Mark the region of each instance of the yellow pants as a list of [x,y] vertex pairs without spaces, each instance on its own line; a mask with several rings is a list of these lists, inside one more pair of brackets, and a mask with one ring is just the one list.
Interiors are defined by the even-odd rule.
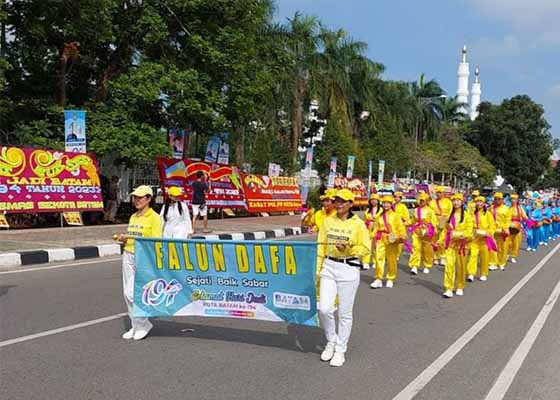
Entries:
[[397,260],[398,250],[399,244],[393,244],[383,241],[377,242],[375,255],[376,261],[376,268],[375,279],[380,279],[381,281],[384,277],[385,265],[386,261],[388,265],[387,280],[396,280],[397,276]]
[[467,268],[467,275],[476,275],[477,271],[478,258],[480,257],[480,276],[488,276],[489,272],[488,268],[489,264],[489,252],[485,238],[475,238],[470,245],[470,254],[468,263]]
[[400,243],[401,244],[398,244],[397,256],[397,260],[399,259],[402,254],[404,248],[404,244]]
[[452,243],[450,247],[445,251],[446,263],[444,275],[444,281],[443,283],[445,290],[465,289],[466,275],[467,258],[466,254],[460,255],[460,244]]
[[438,247],[437,249],[434,253],[434,259],[439,260],[444,259],[446,255],[445,246],[444,248],[445,235],[443,230],[438,230],[436,238],[437,238],[436,243],[437,241]]
[[513,258],[518,258],[519,254],[519,252],[522,240],[522,236],[521,232],[516,234],[508,236],[508,243],[509,255],[510,253]]
[[426,268],[431,268],[433,264],[433,252],[432,243],[416,234],[412,234],[412,241],[413,251],[410,257],[409,262],[409,268],[419,268],[421,263]]
[[507,263],[508,247],[508,237],[504,240],[503,236],[500,234],[495,236],[495,238],[497,245],[498,250],[497,255],[497,265],[500,267],[505,267],[506,263]]

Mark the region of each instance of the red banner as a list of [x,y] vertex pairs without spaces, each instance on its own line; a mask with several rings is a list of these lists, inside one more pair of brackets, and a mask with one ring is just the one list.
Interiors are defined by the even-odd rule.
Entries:
[[103,211],[103,205],[100,182],[95,156],[91,154],[86,154],[40,149],[0,146],[0,211],[5,211],[9,213],[26,213],[76,211]]
[[296,178],[288,177],[273,177],[258,175],[242,174],[244,191],[247,204],[247,208],[249,212],[269,212],[292,211],[297,211],[301,209],[302,205],[299,188]]
[[335,178],[334,185],[335,189],[341,189],[346,188],[352,191],[355,197],[354,200],[354,206],[362,207],[363,206],[368,206],[367,189],[362,180],[358,178],[348,178],[340,176]]
[[163,192],[167,193],[166,188],[173,186],[182,187],[185,194],[184,199],[190,202],[192,199],[192,182],[196,181],[196,175],[198,171],[202,171],[210,185],[210,190],[206,197],[206,203],[209,208],[245,208],[246,205],[240,175],[237,167],[233,166],[199,161],[164,158],[158,158],[157,162],[160,178],[161,187]]

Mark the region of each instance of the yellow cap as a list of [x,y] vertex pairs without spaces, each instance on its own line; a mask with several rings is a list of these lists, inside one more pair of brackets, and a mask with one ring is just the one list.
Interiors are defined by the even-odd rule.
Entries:
[[381,202],[383,203],[387,202],[392,203],[394,202],[394,198],[391,196],[386,195],[381,198]]
[[378,200],[380,199],[379,195],[376,193],[372,193],[369,198],[371,200],[373,199]]
[[151,187],[146,185],[141,185],[136,188],[130,195],[132,196],[143,197],[148,195],[152,197],[153,197],[153,191]]
[[451,200],[457,200],[464,201],[463,195],[460,193],[455,193],[455,194],[451,196]]
[[514,198],[515,200],[519,198],[519,195],[514,193],[509,197],[513,200]]
[[427,193],[423,192],[421,192],[420,194],[419,192],[417,199],[418,201],[422,200],[427,201],[429,200],[429,197]]
[[336,192],[335,197],[339,198],[345,201],[354,201],[354,194],[348,189],[341,189]]
[[473,190],[471,194],[473,195],[471,196],[477,197],[475,196],[480,196],[480,191],[478,190]]
[[327,189],[324,194],[320,196],[320,200],[323,200],[328,199],[333,200],[336,194],[337,190],[335,189]]
[[167,194],[170,196],[176,197],[180,197],[182,193],[182,191],[179,187],[173,186],[169,188]]
[[403,195],[403,192],[399,191],[398,191],[394,193],[394,197],[401,197],[402,199]]
[[503,193],[499,192],[495,192],[497,193],[494,193],[493,197],[496,199],[503,199]]
[[442,186],[436,186],[435,191],[437,193],[444,193],[445,191],[444,187]]
[[486,198],[483,196],[478,196],[474,199],[477,203],[479,201],[486,202]]

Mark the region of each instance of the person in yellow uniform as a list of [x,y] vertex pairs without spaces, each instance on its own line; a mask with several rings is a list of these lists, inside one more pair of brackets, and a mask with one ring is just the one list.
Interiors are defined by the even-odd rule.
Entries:
[[[323,260],[320,276],[320,292],[319,317],[326,336],[327,343],[321,355],[321,361],[330,361],[330,366],[337,367],[344,365],[347,346],[351,333],[353,318],[353,307],[360,280],[360,258],[369,256],[371,244],[368,231],[363,221],[351,211],[353,205],[354,195],[349,189],[340,189],[336,194],[334,200],[336,215],[327,217],[319,231],[318,240],[318,254]],[[338,294],[338,331],[336,325],[334,300]]]
[[511,203],[511,208],[510,206],[511,213],[512,227],[514,231],[510,230],[510,235],[508,239],[508,251],[511,256],[511,263],[517,263],[517,259],[519,255],[519,250],[521,245],[522,239],[522,226],[528,219],[527,215],[523,207],[519,203],[519,197],[516,193],[510,195]]
[[[405,228],[408,228],[410,221],[410,215],[408,207],[402,202],[403,197],[403,193],[399,191],[394,193],[394,211],[400,216]],[[403,247],[404,247],[403,243],[398,243],[398,249],[397,260],[399,259],[403,251]]]
[[444,236],[444,230],[447,222],[452,212],[453,208],[451,200],[445,196],[445,190],[443,186],[438,186],[435,188],[436,198],[430,202],[430,206],[434,212],[436,217],[438,230],[437,237],[437,242],[438,246],[434,256],[434,264],[438,264],[445,265]]
[[[380,203],[380,198],[378,194],[372,193],[368,201],[368,207],[365,212],[364,217],[366,226],[370,232],[373,230],[377,216],[381,213],[383,209]],[[375,269],[375,261],[370,253],[370,256],[362,259],[362,269],[370,269],[370,263]]]
[[479,196],[480,196],[480,191],[478,190],[474,190],[471,192],[472,200],[468,202],[467,207],[467,208],[470,213],[474,213],[474,211],[476,207],[476,203],[475,199]]
[[489,270],[495,270],[497,265],[500,270],[504,270],[507,262],[509,228],[511,224],[511,211],[504,203],[503,194],[500,192],[496,192],[493,197],[494,201],[490,209],[490,210],[495,222],[495,226],[494,237],[497,244],[498,252],[491,254]]
[[134,278],[136,269],[134,261],[135,245],[135,237],[162,237],[162,226],[160,216],[150,207],[150,203],[153,197],[153,192],[150,186],[138,186],[131,194],[132,200],[136,211],[130,218],[127,233],[118,235],[117,240],[121,241],[124,245],[122,268],[123,286],[124,299],[127,307],[129,317],[132,325],[131,329],[122,335],[123,339],[128,339],[140,340],[146,337],[153,326],[148,318],[132,317],[134,302]]
[[383,210],[376,219],[375,225],[371,234],[374,239],[375,248],[376,268],[375,279],[370,286],[372,288],[382,288],[385,270],[384,266],[387,261],[388,269],[386,287],[391,288],[397,277],[397,263],[398,259],[399,243],[406,238],[406,230],[401,217],[397,212],[392,209],[394,201],[392,196],[385,196],[381,199]]
[[449,298],[453,297],[453,289],[458,296],[462,296],[465,287],[466,281],[467,251],[467,243],[471,241],[473,236],[473,219],[472,214],[465,210],[463,206],[464,200],[462,194],[456,194],[451,197],[453,206],[453,210],[446,227],[444,234],[444,241],[446,261],[444,276],[444,291],[443,296]]
[[494,220],[490,212],[486,210],[485,198],[482,196],[477,196],[475,199],[476,206],[473,214],[474,236],[470,246],[470,254],[467,266],[467,280],[472,282],[477,271],[477,265],[480,257],[480,275],[479,279],[486,282],[489,272],[489,254],[492,249],[488,247],[490,242],[493,241],[494,229],[495,229]]
[[433,247],[437,231],[436,232],[437,220],[434,211],[428,205],[429,197],[427,193],[421,192],[417,198],[418,206],[412,215],[411,219],[412,241],[413,251],[409,260],[409,267],[412,274],[416,275],[421,264],[424,266],[423,273],[428,274],[433,264]]

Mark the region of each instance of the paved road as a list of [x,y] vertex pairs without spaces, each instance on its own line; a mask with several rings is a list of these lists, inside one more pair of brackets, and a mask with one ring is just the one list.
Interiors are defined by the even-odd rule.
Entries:
[[[497,381],[493,400],[506,388],[505,399],[560,400],[560,306],[549,307],[545,323],[532,326],[546,302],[551,306],[556,298],[548,299],[560,280],[560,246],[557,242],[537,253],[523,253],[519,264],[492,273],[488,282],[476,282],[467,286],[464,298],[445,299],[441,297],[442,269],[436,268],[428,275],[411,276],[406,271],[403,258],[397,283],[393,289],[369,290],[372,272],[364,270],[355,312],[355,323],[345,366],[336,370],[318,360],[324,340],[320,329],[254,321],[193,318],[159,319],[150,337],[142,342],[125,342],[120,337],[128,322],[117,315],[125,310],[121,295],[120,262],[118,258],[36,267],[26,272],[0,273],[0,399],[149,399],[154,398],[205,399],[406,399],[417,393],[414,399],[484,399]],[[9,340],[101,318],[114,315],[110,320],[13,344]],[[501,309],[499,301],[515,287],[525,283]],[[533,345],[530,340],[517,351],[528,332],[537,334]]]

